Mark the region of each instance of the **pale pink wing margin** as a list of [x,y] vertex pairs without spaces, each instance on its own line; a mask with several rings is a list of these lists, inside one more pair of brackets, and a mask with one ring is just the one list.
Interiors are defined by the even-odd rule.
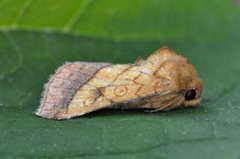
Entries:
[[77,62],[73,62],[71,63],[66,63],[62,66],[58,68],[56,72],[50,78],[47,84],[45,84],[40,105],[35,113],[36,115],[47,118],[55,118],[55,115],[62,110],[68,106],[78,89],[92,78],[93,78],[96,72],[104,67],[111,65],[110,63],[99,63]]

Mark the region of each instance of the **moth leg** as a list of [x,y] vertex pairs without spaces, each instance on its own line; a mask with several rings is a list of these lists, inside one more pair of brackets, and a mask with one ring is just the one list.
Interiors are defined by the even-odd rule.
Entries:
[[173,101],[159,107],[155,109],[145,110],[145,112],[149,112],[152,113],[157,112],[163,110],[170,110],[170,109],[178,107],[180,104],[180,102],[182,98],[180,97],[175,97],[177,98],[173,99]]
[[144,110],[144,112],[152,113],[157,112],[163,110],[171,104],[168,104],[164,106],[156,109],[152,109]]

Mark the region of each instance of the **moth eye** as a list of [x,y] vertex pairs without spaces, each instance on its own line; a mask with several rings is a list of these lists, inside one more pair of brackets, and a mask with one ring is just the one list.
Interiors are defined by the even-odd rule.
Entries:
[[187,90],[185,96],[185,100],[191,100],[195,98],[196,96],[196,91],[193,89],[189,90]]

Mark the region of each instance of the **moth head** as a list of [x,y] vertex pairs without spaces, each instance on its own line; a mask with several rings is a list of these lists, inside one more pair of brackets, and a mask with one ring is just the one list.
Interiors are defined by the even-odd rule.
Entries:
[[[164,77],[169,80],[174,82],[172,83],[175,83],[171,85],[167,85],[167,89],[171,89],[175,91],[180,94],[181,100],[179,100],[179,103],[175,103],[175,105],[182,105],[186,107],[193,106],[197,105],[200,101],[201,100],[202,88],[202,82],[200,78],[199,78],[195,69],[189,62],[186,57],[181,57],[183,56],[177,54],[172,50],[166,47],[162,47],[153,54],[148,57],[147,62],[148,60],[151,67],[153,71],[155,67],[160,69],[156,72],[154,72],[155,75],[162,78]],[[137,62],[141,64],[144,62],[138,60]]]
[[195,69],[191,64],[187,63],[183,65],[181,72],[181,76],[180,80],[181,86],[181,90],[183,93],[184,99],[182,105],[186,107],[195,106],[201,101],[202,87],[202,82],[200,78],[198,76]]

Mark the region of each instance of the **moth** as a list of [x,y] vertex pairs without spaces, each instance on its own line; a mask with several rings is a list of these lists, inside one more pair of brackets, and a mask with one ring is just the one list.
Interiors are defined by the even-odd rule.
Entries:
[[169,110],[180,106],[187,107],[192,107],[197,105],[201,101],[202,86],[202,82],[193,66],[188,62],[187,58],[178,55],[173,51],[166,47],[162,47],[151,55],[145,60],[139,57],[134,64],[91,63],[93,62],[74,62],[66,63],[62,66],[58,68],[56,72],[50,78],[48,82],[45,86],[39,108],[36,110],[35,114],[42,117],[52,119],[67,119],[83,115],[100,109],[107,108],[132,109],[143,109],[153,113],[162,110]]

